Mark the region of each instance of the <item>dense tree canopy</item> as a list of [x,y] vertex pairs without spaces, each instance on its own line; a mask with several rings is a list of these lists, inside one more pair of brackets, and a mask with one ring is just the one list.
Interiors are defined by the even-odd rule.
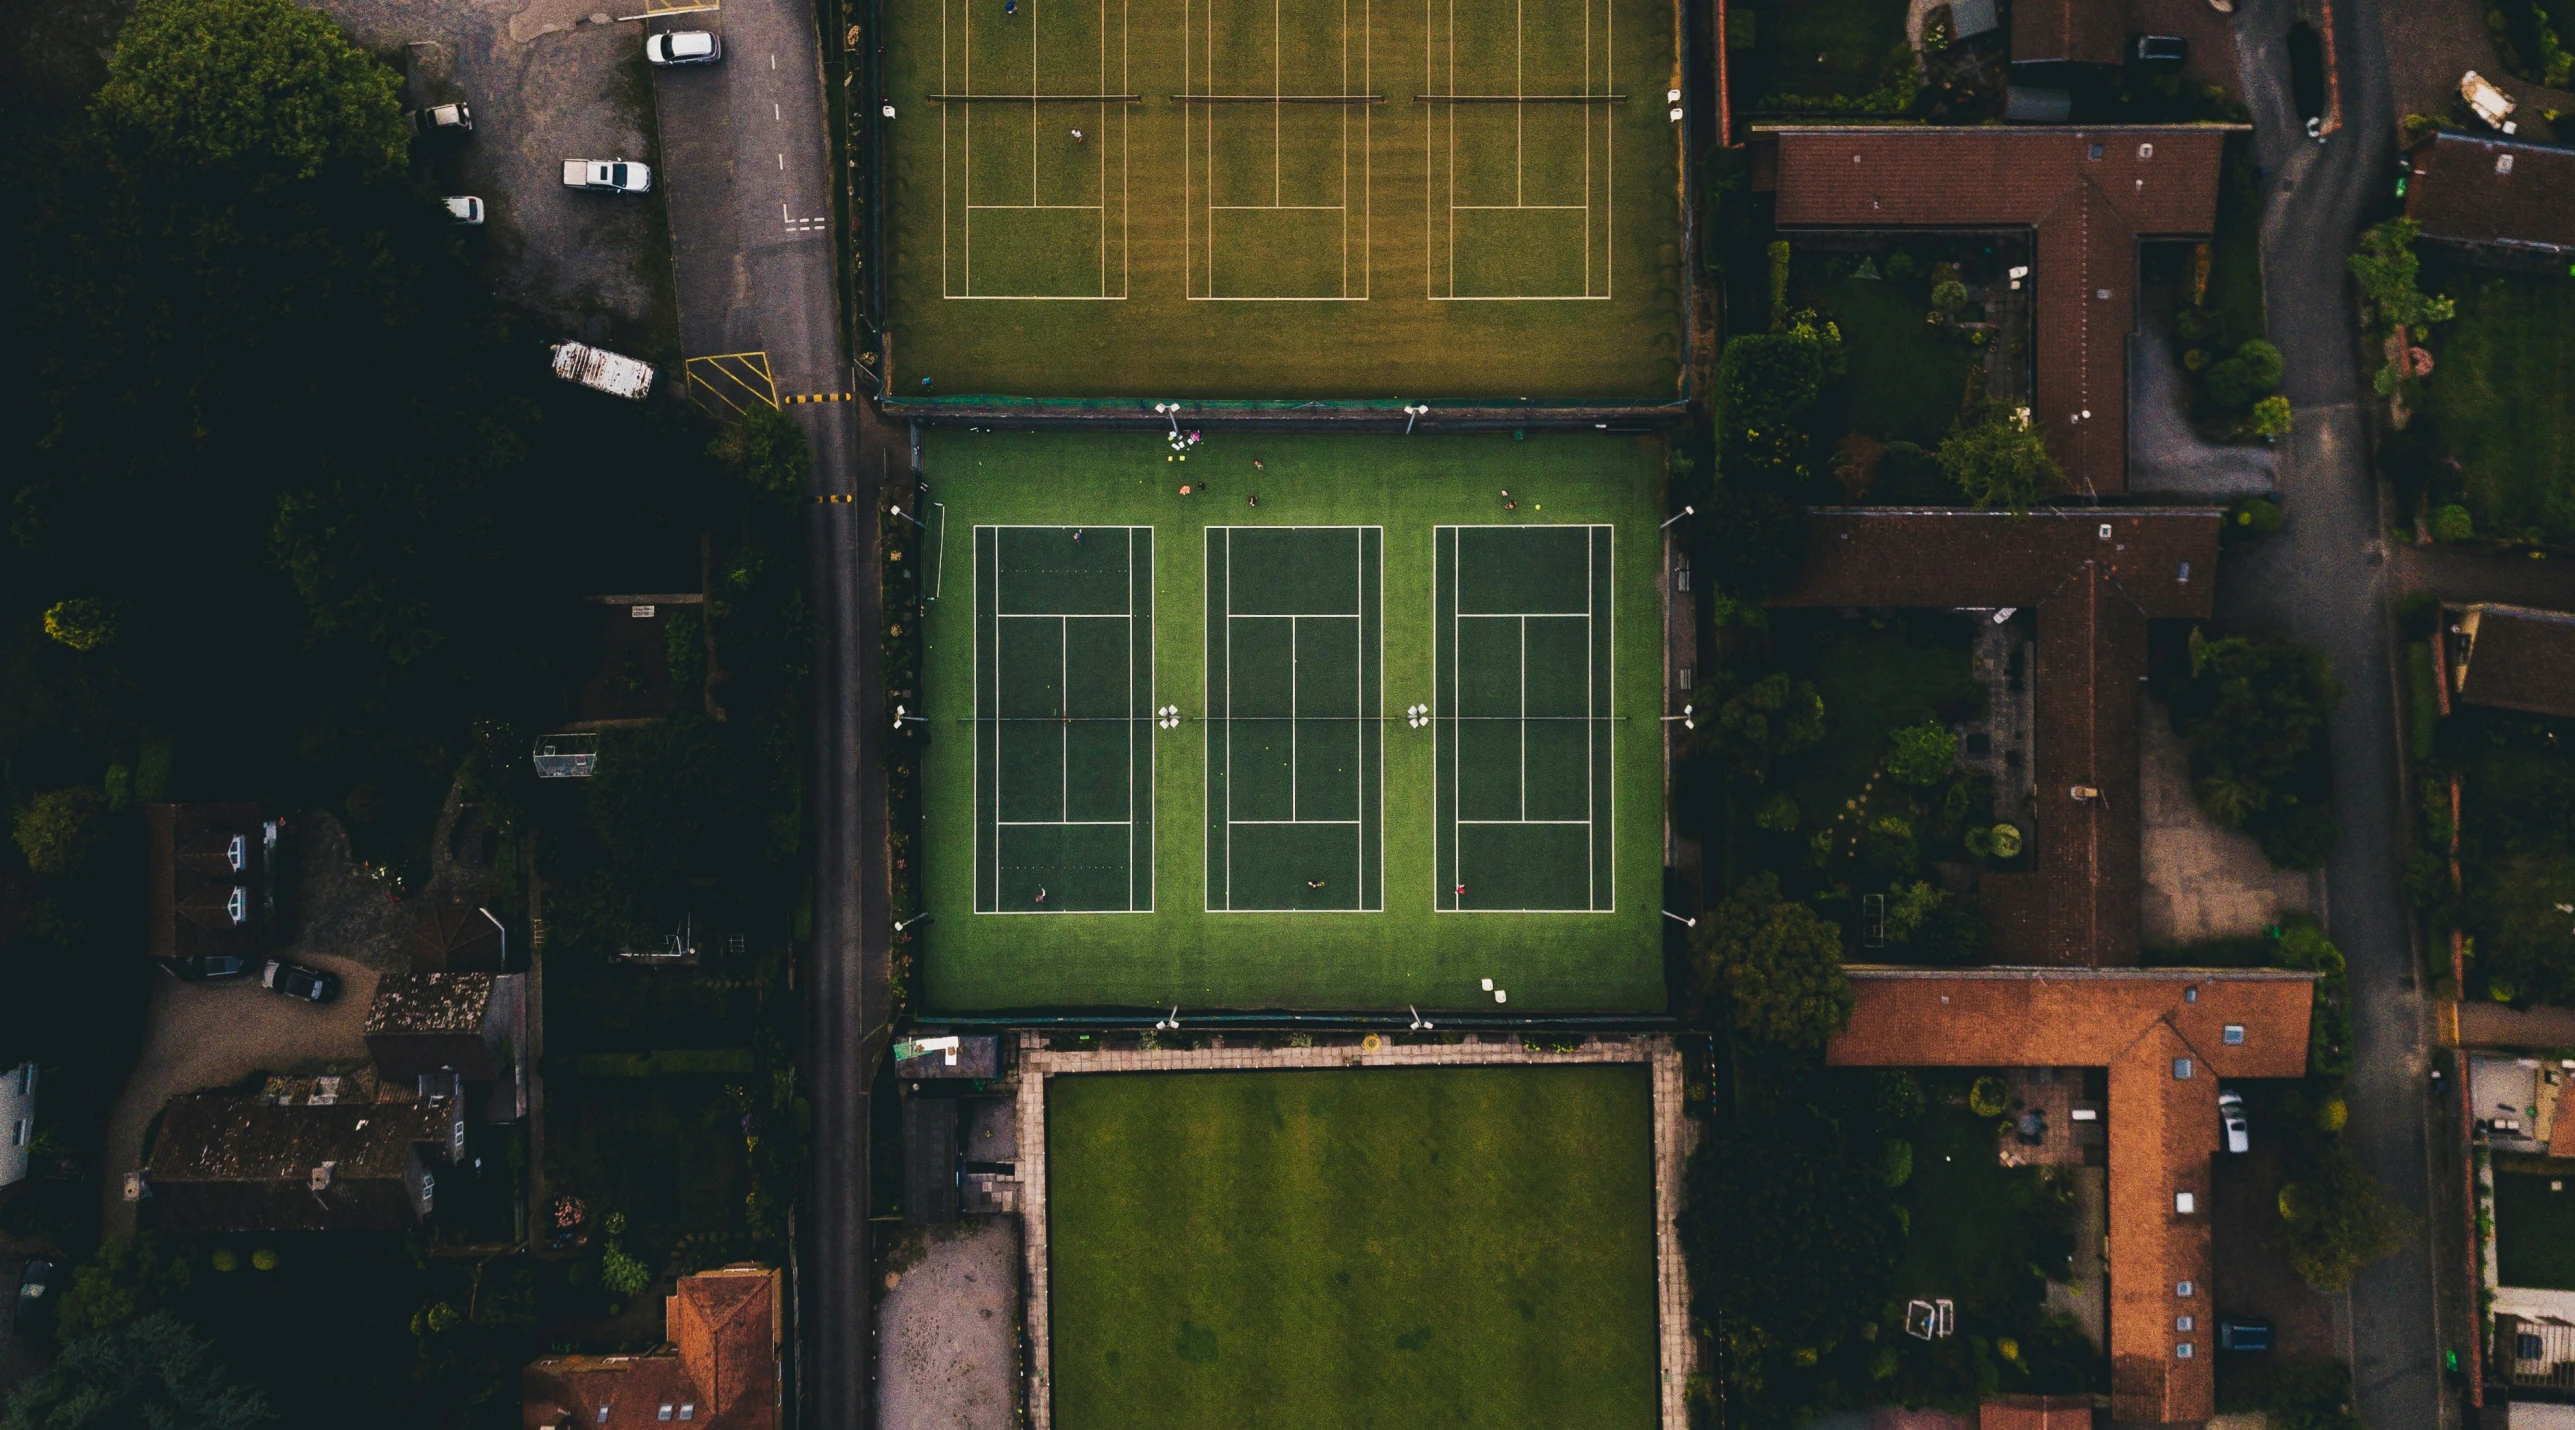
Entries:
[[1725,758],[1733,775],[1757,782],[1764,779],[1772,761],[1815,745],[1824,735],[1824,705],[1810,681],[1774,671],[1728,697],[1701,724],[1702,742]]
[[97,98],[98,115],[114,136],[132,143],[135,157],[150,164],[233,172],[260,187],[284,179],[312,179],[328,166],[345,165],[363,177],[400,170],[409,150],[398,75],[353,46],[328,17],[284,0],[143,0],[126,27],[110,61],[108,82]]
[[2337,1144],[2298,1174],[2279,1194],[2279,1209],[2287,1224],[2290,1265],[2317,1290],[2337,1293],[2347,1288],[2360,1269],[2401,1249],[2412,1235],[2413,1221],[2388,1200],[2385,1191],[2349,1147]]
[[1731,898],[1702,915],[1693,936],[1701,987],[1710,995],[1724,997],[1736,1035],[1761,1048],[1814,1049],[1847,1023],[1854,1001],[1842,964],[1840,930],[1804,904],[1784,898],[1776,876],[1765,872],[1745,882]]
[[18,1386],[0,1410],[0,1430],[248,1430],[275,1422],[266,1404],[256,1392],[231,1382],[205,1345],[169,1314],[151,1314],[67,1343],[53,1366]]
[[1978,506],[2025,513],[2032,505],[2065,486],[2066,478],[2037,431],[2002,404],[1984,403],[1964,414],[1936,451],[1938,467]]
[[2319,651],[2279,636],[2210,638],[2193,634],[2189,674],[2171,694],[2172,719],[2190,748],[2195,793],[2204,809],[2227,826],[2254,833],[2275,863],[2288,867],[2318,867],[2329,850],[2334,830],[2325,734],[2327,721],[2343,695]]

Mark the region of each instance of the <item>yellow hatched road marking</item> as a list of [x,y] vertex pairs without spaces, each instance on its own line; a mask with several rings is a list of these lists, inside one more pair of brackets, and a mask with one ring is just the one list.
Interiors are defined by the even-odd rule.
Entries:
[[719,403],[735,415],[746,411],[746,403],[755,401],[778,409],[780,402],[765,350],[687,358],[686,365],[692,396],[704,402]]

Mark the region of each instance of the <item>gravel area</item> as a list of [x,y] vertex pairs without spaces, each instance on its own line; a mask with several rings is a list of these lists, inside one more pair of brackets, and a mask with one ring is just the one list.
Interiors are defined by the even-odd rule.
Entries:
[[1013,1217],[974,1218],[945,1228],[909,1228],[887,1253],[887,1272],[900,1278],[878,1306],[879,1430],[1006,1430],[1017,1425],[1015,1332],[1019,1317],[1019,1221]]

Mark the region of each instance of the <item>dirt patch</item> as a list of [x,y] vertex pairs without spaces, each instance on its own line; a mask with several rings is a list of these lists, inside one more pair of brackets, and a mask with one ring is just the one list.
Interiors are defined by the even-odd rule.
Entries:
[[2173,946],[2256,935],[2291,912],[2313,913],[2321,906],[2320,875],[2274,869],[2252,836],[2222,827],[2200,809],[2191,791],[2187,750],[2161,702],[2148,697],[2139,723],[2141,816],[2143,823],[2143,939],[2147,945]]
[[887,1253],[886,1268],[900,1271],[899,1284],[885,1293],[879,1308],[879,1426],[884,1430],[1009,1430],[1019,1424],[1017,1404],[1020,1238],[1016,1217],[977,1218],[945,1228],[909,1228]]

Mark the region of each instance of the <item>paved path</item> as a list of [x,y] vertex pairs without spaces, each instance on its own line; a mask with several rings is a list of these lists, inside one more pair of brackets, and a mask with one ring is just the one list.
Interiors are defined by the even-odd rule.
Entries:
[[1227,1047],[1208,1050],[1055,1052],[1046,1048],[1044,1034],[1023,1032],[1018,1061],[1018,1161],[1027,1293],[1029,1430],[1049,1430],[1052,1424],[1046,1181],[1045,1084],[1048,1077],[1086,1073],[1238,1071],[1374,1067],[1647,1063],[1651,1065],[1656,1167],[1657,1262],[1661,1430],[1689,1430],[1685,1382],[1695,1367],[1687,1313],[1687,1272],[1678,1237],[1684,1168],[1696,1140],[1696,1125],[1684,1114],[1681,1057],[1668,1038],[1657,1035],[1593,1038],[1570,1052],[1532,1052],[1514,1040],[1427,1044],[1384,1043],[1370,1052],[1356,1046],[1279,1048]]
[[[2329,726],[2341,831],[2328,862],[2328,927],[2350,962],[2358,1066],[2350,1082],[2348,1140],[2408,1212],[2435,1214],[2425,1091],[2429,1026],[2398,871],[2404,820],[2378,499],[2359,402],[2365,394],[2345,258],[2362,219],[2392,171],[2393,127],[2377,0],[2338,0],[2334,8],[2345,130],[2322,146],[2306,139],[2290,99],[2286,37],[2293,10],[2288,0],[2248,0],[2238,7],[2238,33],[2266,187],[2263,238],[2271,338],[2282,349],[2296,425],[2282,465],[2285,530],[2231,562],[2221,586],[2221,616],[2237,627],[2284,631],[2323,649],[2349,693]],[[2352,1288],[2352,1354],[2357,1410],[2378,1430],[2419,1430],[2456,1423],[2456,1407],[2443,1389],[2435,1262],[2426,1238],[2413,1238],[2402,1252],[2365,1270]]]

